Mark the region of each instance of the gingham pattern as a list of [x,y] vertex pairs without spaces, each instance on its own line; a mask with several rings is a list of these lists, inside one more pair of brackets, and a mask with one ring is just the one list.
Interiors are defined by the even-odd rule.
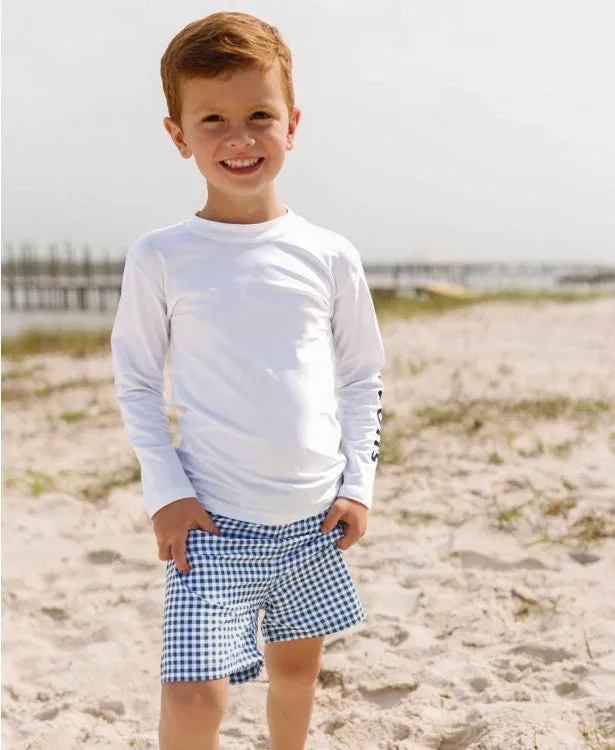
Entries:
[[173,561],[168,561],[166,587],[161,674],[161,682],[203,681],[230,676],[231,685],[257,678],[263,665],[263,657],[257,646],[258,613],[263,609],[262,634],[266,643],[321,636],[345,630],[363,620],[365,615],[341,552],[334,543],[344,533],[341,523],[327,536],[320,532],[325,513],[284,526],[249,523],[210,514],[223,536],[217,537],[201,530],[191,530],[188,535],[187,558],[191,569],[188,574],[179,573]]

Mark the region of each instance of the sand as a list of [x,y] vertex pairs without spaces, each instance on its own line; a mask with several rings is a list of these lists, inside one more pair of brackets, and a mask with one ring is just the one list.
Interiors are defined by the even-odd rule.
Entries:
[[[387,352],[385,442],[367,537],[345,554],[369,613],[368,620],[352,631],[327,639],[309,750],[565,750],[615,747],[615,390],[614,299],[571,304],[488,304],[439,315],[383,323]],[[156,748],[163,575],[150,525],[142,507],[133,459],[113,399],[109,357],[73,361],[62,355],[4,363],[3,446],[3,749]],[[222,750],[266,749],[265,677],[233,691],[222,733]]]

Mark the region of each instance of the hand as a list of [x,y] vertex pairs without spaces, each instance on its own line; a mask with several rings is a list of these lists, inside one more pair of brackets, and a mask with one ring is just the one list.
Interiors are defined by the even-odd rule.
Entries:
[[336,541],[336,545],[343,550],[347,550],[361,538],[365,533],[367,525],[367,518],[368,510],[366,506],[354,500],[342,497],[338,497],[329,510],[320,531],[324,534],[330,533],[341,519],[345,524],[345,532],[343,537]]
[[183,573],[188,573],[190,569],[185,554],[187,537],[189,529],[200,529],[216,536],[221,536],[220,531],[195,497],[179,499],[165,506],[155,513],[152,518],[154,530],[158,545],[158,555],[160,560],[168,560],[173,559],[178,570]]

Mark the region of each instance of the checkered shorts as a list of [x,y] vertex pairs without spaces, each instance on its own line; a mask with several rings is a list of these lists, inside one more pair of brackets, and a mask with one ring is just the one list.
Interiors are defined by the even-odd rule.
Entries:
[[345,630],[364,619],[365,614],[343,558],[343,552],[333,543],[343,535],[342,523],[326,536],[319,531],[326,513],[321,514],[287,525],[261,525],[210,514],[221,533],[220,538],[200,530],[189,530],[186,554],[190,569],[188,574],[179,573],[172,559],[167,564],[167,572],[161,667],[161,682],[204,681],[230,676],[231,685],[257,678],[263,665],[263,656],[257,647],[258,613],[264,611],[261,628],[264,641],[268,643],[321,636]]

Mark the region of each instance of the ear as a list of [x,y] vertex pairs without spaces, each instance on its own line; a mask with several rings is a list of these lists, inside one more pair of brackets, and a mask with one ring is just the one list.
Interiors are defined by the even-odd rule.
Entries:
[[165,129],[169,134],[176,147],[183,158],[188,159],[192,156],[192,153],[185,141],[183,133],[180,127],[169,117],[165,117],[163,122]]
[[288,131],[286,139],[286,150],[289,151],[293,149],[294,143],[294,139],[295,133],[301,117],[301,112],[299,108],[295,107],[292,112],[289,121]]

